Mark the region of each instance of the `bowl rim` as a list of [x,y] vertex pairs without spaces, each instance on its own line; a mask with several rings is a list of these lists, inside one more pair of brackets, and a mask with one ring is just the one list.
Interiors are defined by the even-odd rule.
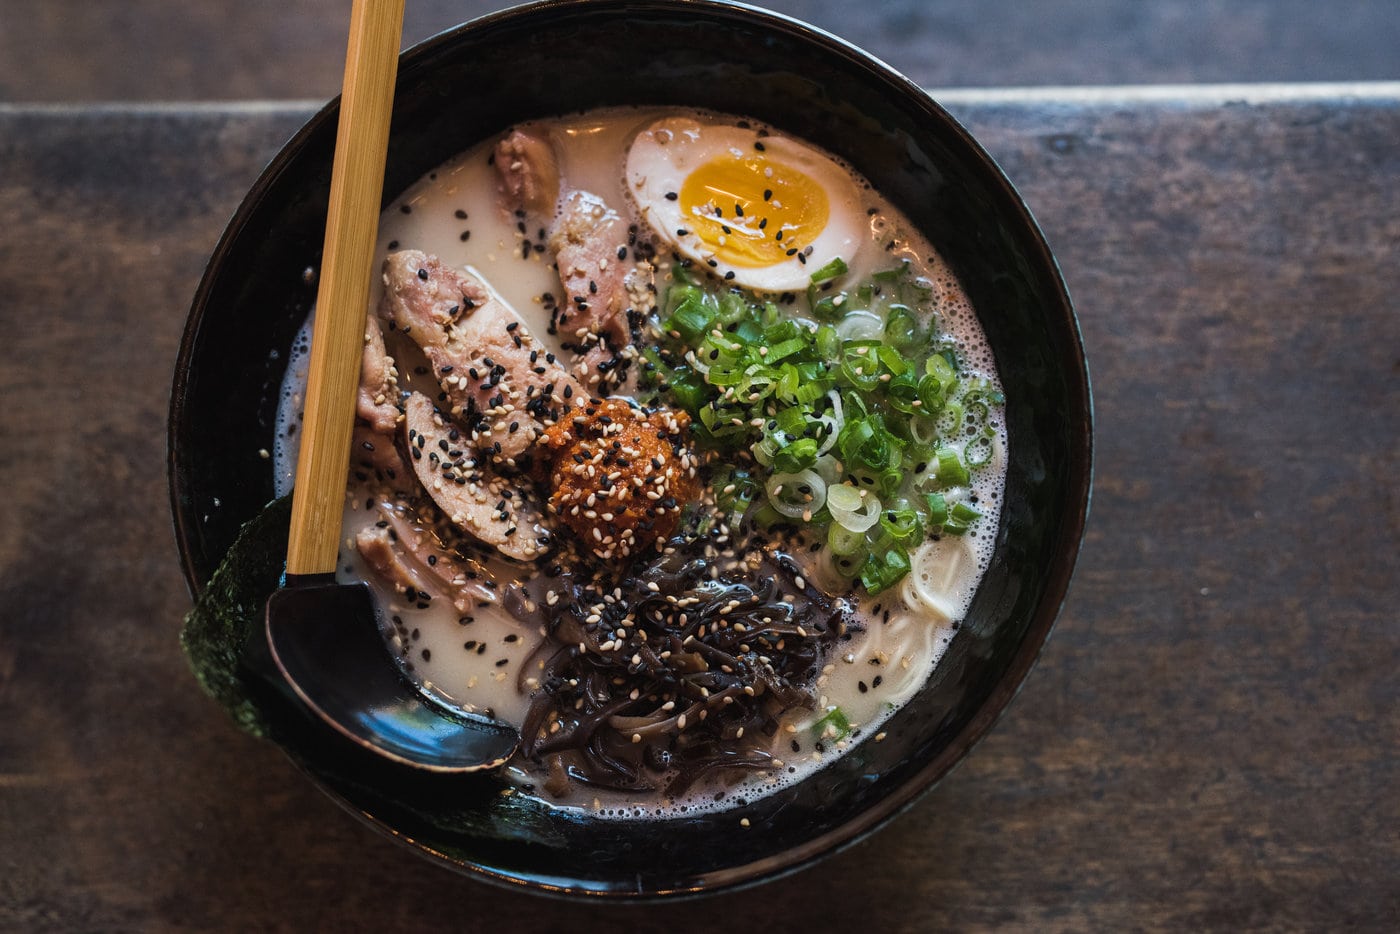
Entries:
[[[865,839],[911,807],[957,767],[992,728],[1023,687],[1062,611],[1082,543],[1092,496],[1094,443],[1092,390],[1080,327],[1062,272],[1038,223],[999,164],[927,91],[876,56],[827,31],[784,14],[731,0],[539,0],[477,17],[436,34],[399,53],[400,73],[466,35],[562,12],[587,10],[590,15],[647,12],[741,20],[751,29],[777,32],[797,41],[818,45],[858,67],[868,77],[953,133],[968,156],[982,163],[982,175],[1010,208],[1034,252],[1033,259],[1054,285],[1055,329],[1063,331],[1074,359],[1064,360],[1067,389],[1077,402],[1069,435],[1067,505],[1057,535],[1059,546],[1045,574],[1045,588],[1018,648],[986,698],[959,731],[917,771],[882,798],[833,829],[765,857],[703,873],[683,889],[624,889],[547,884],[538,876],[525,878],[445,854],[354,805],[297,762],[318,790],[380,834],[407,845],[435,863],[511,891],[526,890],[557,898],[623,901],[678,900],[743,889],[794,874]],[[322,106],[280,147],[241,200],[211,254],[194,297],[178,350],[167,425],[167,476],[177,548],[190,595],[197,596],[208,583],[196,565],[191,547],[197,517],[187,498],[176,443],[190,383],[190,367],[219,268],[248,225],[268,191],[316,136],[339,117],[339,94]]]

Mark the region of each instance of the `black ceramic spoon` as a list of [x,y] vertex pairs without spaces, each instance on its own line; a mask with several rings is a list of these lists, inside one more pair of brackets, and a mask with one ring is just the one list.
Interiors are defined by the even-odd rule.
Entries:
[[496,767],[509,757],[519,742],[518,732],[506,724],[465,715],[424,695],[404,679],[381,638],[374,604],[366,584],[336,584],[335,577],[357,388],[405,0],[354,0],[309,367],[301,445],[293,497],[285,586],[270,597],[266,610],[266,640],[275,669],[297,699],[333,729],[365,749],[398,763],[437,772],[464,772]]

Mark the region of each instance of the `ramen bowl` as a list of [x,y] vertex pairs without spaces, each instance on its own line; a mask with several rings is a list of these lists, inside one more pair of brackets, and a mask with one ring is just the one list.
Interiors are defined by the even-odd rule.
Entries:
[[[438,863],[487,881],[556,894],[636,898],[674,897],[754,883],[798,869],[867,835],[932,788],[997,720],[1031,668],[1065,596],[1083,530],[1090,488],[1092,402],[1077,323],[1056,263],[1031,215],[997,165],[956,121],[917,86],[844,41],[766,10],[698,0],[556,0],[494,14],[437,36],[402,54],[384,188],[385,204],[443,161],[525,120],[619,105],[665,105],[744,115],[822,147],[850,164],[910,218],[957,272],[992,346],[1006,399],[1007,474],[995,551],[965,619],[927,684],[882,727],[883,742],[863,742],[802,781],[733,809],[655,820],[601,819],[514,793],[501,776],[405,775],[319,739],[296,713],[250,686],[247,702],[313,781],[369,824]],[[170,482],[177,537],[187,579],[196,595],[205,589],[244,525],[274,497],[272,451],[282,379],[293,342],[312,304],[327,204],[338,104],[332,100],[285,145],[247,195],[218,244],[193,303],[178,360],[170,419]]]

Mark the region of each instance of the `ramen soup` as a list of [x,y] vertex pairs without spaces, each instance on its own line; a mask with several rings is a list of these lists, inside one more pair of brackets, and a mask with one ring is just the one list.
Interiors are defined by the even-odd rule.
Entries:
[[[721,115],[623,109],[524,124],[436,168],[383,213],[344,519],[341,578],[368,580],[377,596],[386,638],[408,678],[447,705],[514,723],[524,738],[506,773],[525,791],[560,806],[619,818],[726,808],[797,780],[859,743],[882,741],[881,724],[927,681],[966,610],[993,548],[1005,469],[1002,397],[987,342],[955,276],[895,206],[830,155],[753,121]],[[278,474],[290,486],[309,321],[285,390]]]

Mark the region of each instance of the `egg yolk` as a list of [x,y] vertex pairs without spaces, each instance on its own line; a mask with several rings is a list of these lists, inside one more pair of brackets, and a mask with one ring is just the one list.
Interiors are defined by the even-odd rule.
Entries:
[[800,170],[766,158],[762,153],[738,154],[730,153],[702,164],[688,175],[679,194],[682,214],[691,230],[712,250],[717,260],[739,268],[758,268],[776,265],[813,242],[827,225],[830,205],[822,185]]

